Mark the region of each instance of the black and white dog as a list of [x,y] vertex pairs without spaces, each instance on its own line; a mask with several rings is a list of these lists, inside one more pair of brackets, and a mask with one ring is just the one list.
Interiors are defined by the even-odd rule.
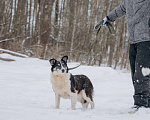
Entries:
[[80,102],[82,104],[83,108],[87,108],[90,102],[91,108],[92,109],[94,108],[93,93],[93,86],[90,80],[87,76],[83,75],[73,75],[70,73],[69,73],[67,64],[68,56],[64,56],[60,61],[58,61],[55,59],[50,59],[49,61],[52,67],[51,68],[51,81],[53,89],[55,93],[55,99],[56,103],[55,108],[58,109],[60,104],[60,97],[67,99],[67,98],[71,98],[71,106],[74,111],[76,108],[76,101]]

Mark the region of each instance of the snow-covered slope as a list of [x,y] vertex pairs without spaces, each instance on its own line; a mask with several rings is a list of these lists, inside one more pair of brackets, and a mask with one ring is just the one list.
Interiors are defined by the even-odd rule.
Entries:
[[[16,57],[6,54],[0,54],[0,57],[6,58],[10,58],[16,60],[12,62],[0,61],[0,120],[71,120],[78,120],[82,119],[87,120],[140,120],[144,119],[145,120],[150,120],[150,109],[140,109],[137,113],[132,115],[128,114],[128,110],[133,104],[132,93],[133,95],[133,88],[130,73],[125,73],[121,71],[116,71],[111,68],[107,67],[100,67],[82,66],[74,70],[70,71],[73,74],[84,74],[88,76],[91,80],[94,86],[94,93],[95,109],[91,111],[90,106],[87,110],[83,109],[80,103],[77,103],[76,110],[71,110],[70,100],[61,99],[60,109],[54,109],[55,104],[54,93],[50,81],[50,66],[48,61],[34,58],[22,58]],[[69,67],[76,66],[76,63],[69,63]]]

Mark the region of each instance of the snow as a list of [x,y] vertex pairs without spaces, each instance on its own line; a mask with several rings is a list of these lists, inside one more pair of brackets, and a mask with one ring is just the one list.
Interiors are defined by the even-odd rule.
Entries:
[[[129,110],[133,104],[133,97],[132,99],[133,92],[133,88],[130,73],[122,71],[115,70],[109,67],[101,67],[81,66],[75,70],[69,71],[73,74],[84,74],[88,76],[91,80],[94,86],[94,93],[95,109],[91,110],[89,105],[89,109],[82,109],[81,103],[77,103],[76,110],[71,110],[71,100],[61,99],[60,109],[55,109],[55,98],[50,81],[50,65],[48,60],[42,60],[35,58],[22,58],[9,55],[10,54],[0,54],[0,57],[13,59],[16,60],[12,62],[0,61],[0,120],[70,120],[68,119],[75,120],[79,119],[90,120],[139,120],[143,119],[145,120],[149,120],[150,116],[150,109],[142,108],[137,113],[132,115],[128,114]],[[77,65],[77,63],[69,63],[68,66],[73,67]]]
[[144,68],[143,66],[142,71],[143,76],[147,76],[150,75],[150,69],[148,68]]
[[[0,52],[1,51],[12,54],[23,57],[25,57],[25,58],[29,56],[19,53],[8,50],[0,48]],[[7,54],[5,55],[6,56],[7,56]],[[9,57],[9,54],[8,55]],[[4,55],[3,55],[3,56],[4,56]]]

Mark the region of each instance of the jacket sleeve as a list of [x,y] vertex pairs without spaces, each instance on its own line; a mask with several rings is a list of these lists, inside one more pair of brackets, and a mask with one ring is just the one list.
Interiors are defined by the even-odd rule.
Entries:
[[110,22],[112,22],[119,18],[124,17],[122,16],[126,15],[126,11],[125,0],[123,0],[123,2],[117,7],[108,14],[107,17]]

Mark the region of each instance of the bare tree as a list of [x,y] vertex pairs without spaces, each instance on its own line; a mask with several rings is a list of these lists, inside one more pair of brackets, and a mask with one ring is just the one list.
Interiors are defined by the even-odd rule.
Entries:
[[[54,57],[58,58],[64,55],[69,55],[71,61],[75,61],[90,65],[104,65],[109,66],[115,68],[120,67],[120,69],[129,67],[128,55],[129,47],[127,30],[125,20],[125,16],[124,18],[113,23],[113,26],[116,32],[115,36],[112,36],[109,32],[107,28],[103,27],[98,35],[96,35],[96,31],[94,30],[94,26],[101,20],[113,9],[122,2],[119,0],[58,0],[0,0],[0,48],[7,49],[14,51],[23,53],[28,55],[32,57],[36,57],[44,59],[48,59]],[[89,50],[92,44],[96,39],[96,43],[89,54]]]

